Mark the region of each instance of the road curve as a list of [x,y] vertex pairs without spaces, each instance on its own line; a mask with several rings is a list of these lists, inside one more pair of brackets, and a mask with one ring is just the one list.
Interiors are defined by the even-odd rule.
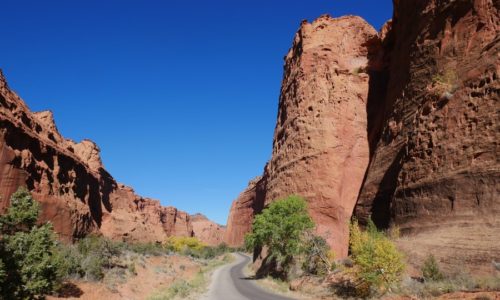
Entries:
[[236,252],[233,256],[235,257],[235,261],[218,269],[214,272],[208,292],[200,299],[205,300],[290,300],[293,298],[290,298],[274,294],[264,290],[255,284],[254,280],[245,278],[243,270],[250,261],[249,257]]

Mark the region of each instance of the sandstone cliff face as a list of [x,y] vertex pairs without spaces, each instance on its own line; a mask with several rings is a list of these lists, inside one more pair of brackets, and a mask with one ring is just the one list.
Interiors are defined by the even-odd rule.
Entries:
[[216,223],[211,221],[205,216],[201,214],[195,214],[190,217],[193,228],[194,236],[207,245],[212,246],[216,246],[223,243],[223,239],[225,232],[226,228]]
[[500,259],[500,199],[498,142],[500,138],[499,69],[499,3],[489,0],[460,0],[454,1],[410,0],[394,2],[394,16],[377,35],[372,28],[359,18],[347,17],[336,19],[322,17],[310,24],[303,23],[286,58],[272,157],[265,170],[260,191],[251,186],[234,202],[229,216],[226,240],[238,245],[242,243],[244,234],[250,230],[253,216],[272,200],[294,193],[306,197],[319,234],[326,238],[340,257],[347,255],[347,223],[353,214],[363,222],[370,216],[380,228],[398,225],[408,237],[398,242],[409,254],[410,263],[417,263],[430,252],[435,254],[443,264],[488,267],[491,259]]
[[251,231],[254,215],[260,213],[263,207],[265,198],[265,184],[264,177],[258,177],[249,182],[248,186],[232,204],[228,218],[226,230],[223,241],[230,247],[243,247],[245,234]]
[[189,214],[172,207],[162,207],[159,202],[136,195],[132,189],[117,183],[103,167],[97,145],[91,141],[85,140],[78,143],[63,138],[57,129],[52,113],[48,111],[32,113],[21,99],[10,89],[0,71],[0,210],[4,210],[9,204],[10,195],[21,185],[27,186],[42,206],[41,220],[51,221],[62,239],[71,240],[82,237],[90,233],[100,233],[111,238],[138,242],[155,241],[162,241],[170,235],[187,236],[195,235]]
[[390,74],[382,110],[383,120],[380,134],[355,211],[356,216],[362,219],[371,214],[377,225],[384,227],[394,224],[399,226],[404,233],[416,234],[409,249],[413,250],[413,257],[433,252],[445,263],[490,261],[500,256],[500,218],[500,169],[498,147],[500,137],[499,118],[499,56],[499,1],[452,1],[395,1],[393,24],[384,41],[384,49],[389,61],[385,69]]
[[[274,136],[272,157],[264,173],[263,180],[265,182],[264,197],[254,195],[255,188],[249,187],[233,205],[233,211],[246,214],[249,207],[266,205],[272,201],[293,194],[301,195],[307,199],[310,213],[317,226],[316,232],[325,238],[339,256],[347,256],[348,223],[351,216],[369,159],[369,148],[367,134],[366,106],[368,98],[369,77],[366,73],[370,71],[369,59],[378,40],[377,32],[367,23],[359,17],[344,17],[335,19],[325,15],[312,23],[303,23],[295,37],[293,45],[285,59],[284,76],[279,104],[278,120]],[[233,231],[232,220],[237,219],[239,223],[252,220],[252,214],[243,216],[239,215],[229,217],[227,243],[232,244],[240,244],[242,231],[248,230],[248,226],[236,225],[239,229]]]

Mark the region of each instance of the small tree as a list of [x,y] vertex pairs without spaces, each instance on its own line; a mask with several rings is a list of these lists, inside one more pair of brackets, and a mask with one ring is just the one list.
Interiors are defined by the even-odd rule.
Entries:
[[248,247],[253,248],[267,246],[270,258],[275,260],[282,269],[285,276],[295,256],[300,254],[304,250],[303,243],[304,234],[309,230],[313,228],[314,224],[309,215],[308,216],[306,201],[302,198],[297,196],[289,196],[288,198],[275,201],[262,211],[262,213],[256,216],[253,223],[252,232],[245,236],[245,242]]
[[435,255],[430,254],[425,260],[421,270],[423,275],[424,279],[428,281],[438,281],[443,279],[444,277],[440,270],[439,266],[434,256]]
[[366,231],[361,231],[356,220],[351,223],[350,230],[350,248],[353,260],[356,265],[356,274],[363,284],[359,286],[367,286],[387,290],[393,284],[399,282],[405,267],[402,254],[397,249],[393,242],[388,239],[383,232],[378,231],[373,221],[369,220]]
[[60,282],[61,277],[56,257],[56,240],[51,225],[47,224],[40,226],[36,226],[39,210],[39,205],[25,188],[21,188],[11,196],[11,204],[6,214],[0,218],[1,229],[0,252],[3,262],[3,283],[0,277],[1,291],[4,296],[15,299],[34,298],[51,292]]
[[40,209],[38,202],[34,201],[29,191],[24,187],[20,187],[11,197],[11,202],[7,212],[4,216],[0,217],[0,222],[2,225],[2,233],[7,234],[11,234],[19,231],[28,232],[36,225]]

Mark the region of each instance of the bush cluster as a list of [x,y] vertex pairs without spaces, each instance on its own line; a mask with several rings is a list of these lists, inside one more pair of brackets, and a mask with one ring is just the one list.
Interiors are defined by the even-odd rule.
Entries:
[[172,236],[167,239],[164,246],[167,250],[183,255],[185,255],[197,258],[207,259],[211,259],[223,254],[234,251],[234,249],[230,248],[225,244],[223,243],[217,246],[213,247],[205,245],[195,237],[178,237]]

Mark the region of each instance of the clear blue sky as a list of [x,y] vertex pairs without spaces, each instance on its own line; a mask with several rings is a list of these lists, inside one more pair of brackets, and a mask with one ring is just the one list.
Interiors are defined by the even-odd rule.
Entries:
[[302,19],[312,20],[325,13],[337,16],[348,14],[360,15],[378,29],[392,14],[392,3],[388,0],[281,0],[201,0],[197,1],[181,0],[156,1],[122,0],[4,0],[2,6],[0,64],[11,86],[34,111],[49,109],[53,111],[60,133],[75,140],[92,139],[100,146],[105,167],[118,181],[134,187],[138,194],[160,199],[163,205],[172,205],[191,213],[200,212],[225,225],[230,205],[251,179],[259,175],[270,156],[282,73],[283,58]]

